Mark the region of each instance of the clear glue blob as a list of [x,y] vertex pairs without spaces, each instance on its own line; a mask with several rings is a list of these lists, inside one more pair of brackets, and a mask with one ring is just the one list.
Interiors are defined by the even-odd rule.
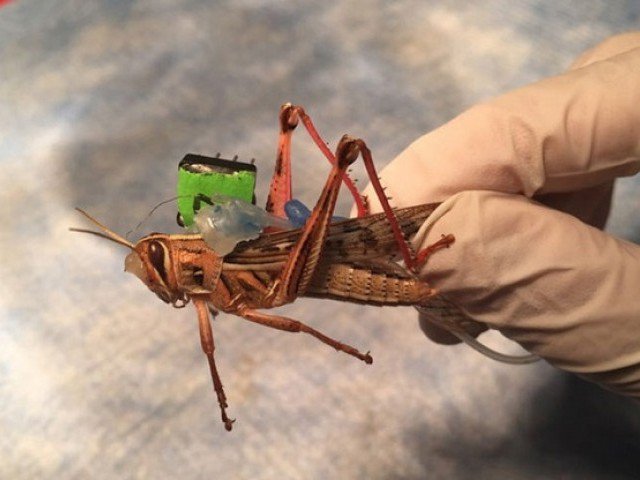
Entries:
[[273,215],[252,204],[236,198],[215,195],[212,199],[213,205],[205,205],[195,214],[194,223],[189,229],[201,234],[205,243],[222,256],[231,252],[239,242],[257,238],[266,227],[273,227],[281,229],[289,229],[294,228],[290,221]]

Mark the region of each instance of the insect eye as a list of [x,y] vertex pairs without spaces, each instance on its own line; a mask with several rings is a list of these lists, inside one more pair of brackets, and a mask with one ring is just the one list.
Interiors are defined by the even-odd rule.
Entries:
[[202,269],[198,269],[193,272],[193,279],[198,285],[202,286],[204,282],[204,273]]
[[161,278],[163,282],[167,283],[167,277],[165,264],[166,250],[163,244],[157,241],[151,241],[148,248],[148,253],[149,259],[152,265],[158,274]]

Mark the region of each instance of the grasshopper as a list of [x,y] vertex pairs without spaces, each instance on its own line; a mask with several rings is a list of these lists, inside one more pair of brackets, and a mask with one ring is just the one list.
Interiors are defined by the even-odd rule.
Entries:
[[[149,234],[134,244],[115,233],[83,211],[78,209],[102,231],[71,229],[97,235],[125,246],[131,250],[125,261],[125,270],[134,274],[163,301],[179,308],[191,301],[196,308],[202,349],[207,357],[224,427],[230,432],[234,421],[227,416],[228,403],[214,358],[214,339],[209,316],[220,311],[240,316],[247,320],[284,331],[306,333],[336,349],[371,364],[372,356],[334,339],[299,321],[258,311],[290,303],[300,296],[323,298],[375,305],[428,305],[437,291],[415,275],[433,251],[451,244],[455,240],[451,234],[414,255],[407,241],[438,205],[427,204],[393,210],[390,206],[374,167],[371,153],[363,140],[345,136],[340,140],[334,156],[320,137],[311,120],[302,107],[285,103],[280,110],[280,131],[275,169],[266,206],[268,212],[284,217],[284,206],[291,197],[291,140],[293,131],[301,120],[312,138],[332,164],[325,186],[304,227],[297,229],[265,232],[256,239],[238,243],[231,253],[221,256],[206,244],[199,234]],[[361,155],[369,177],[383,208],[383,213],[368,215],[366,202],[347,175],[347,169]],[[342,181],[355,196],[358,218],[330,223]],[[394,261],[399,250],[404,261],[404,268]]]

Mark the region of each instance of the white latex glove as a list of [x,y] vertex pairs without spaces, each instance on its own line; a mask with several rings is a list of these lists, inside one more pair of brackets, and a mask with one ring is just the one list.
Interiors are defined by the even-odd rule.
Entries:
[[[382,171],[381,178],[396,207],[443,201],[416,236],[416,248],[435,242],[444,234],[453,233],[457,241],[449,248],[433,254],[422,272],[426,279],[477,323],[465,326],[475,336],[488,325],[559,368],[576,373],[620,393],[640,398],[640,247],[601,232],[608,213],[614,178],[634,174],[640,169],[640,31],[611,38],[579,58],[567,73],[521,88],[474,107],[413,143]],[[442,343],[453,343],[449,334],[421,319],[426,335]],[[366,194],[374,202],[370,188]]]

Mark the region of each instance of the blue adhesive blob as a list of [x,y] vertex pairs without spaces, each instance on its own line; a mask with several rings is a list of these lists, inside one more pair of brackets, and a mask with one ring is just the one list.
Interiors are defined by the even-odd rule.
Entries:
[[[292,199],[286,203],[284,208],[287,216],[294,228],[300,228],[304,226],[311,213],[310,209],[300,201],[296,199]],[[333,216],[330,222],[334,223],[340,221],[346,220],[346,217],[337,216]]]
[[301,228],[305,224],[311,213],[309,209],[300,201],[296,199],[292,199],[286,203],[284,208],[287,216],[289,220],[295,228]]
[[[225,255],[231,252],[239,242],[257,238],[265,228],[272,227],[283,229],[302,228],[312,212],[300,201],[294,198],[285,204],[285,209],[288,219],[284,219],[268,213],[259,207],[240,199],[219,195],[212,198],[213,205],[204,205],[194,216],[194,222],[188,231],[200,233],[206,243],[220,255]],[[332,217],[332,222],[344,220],[344,217]]]

